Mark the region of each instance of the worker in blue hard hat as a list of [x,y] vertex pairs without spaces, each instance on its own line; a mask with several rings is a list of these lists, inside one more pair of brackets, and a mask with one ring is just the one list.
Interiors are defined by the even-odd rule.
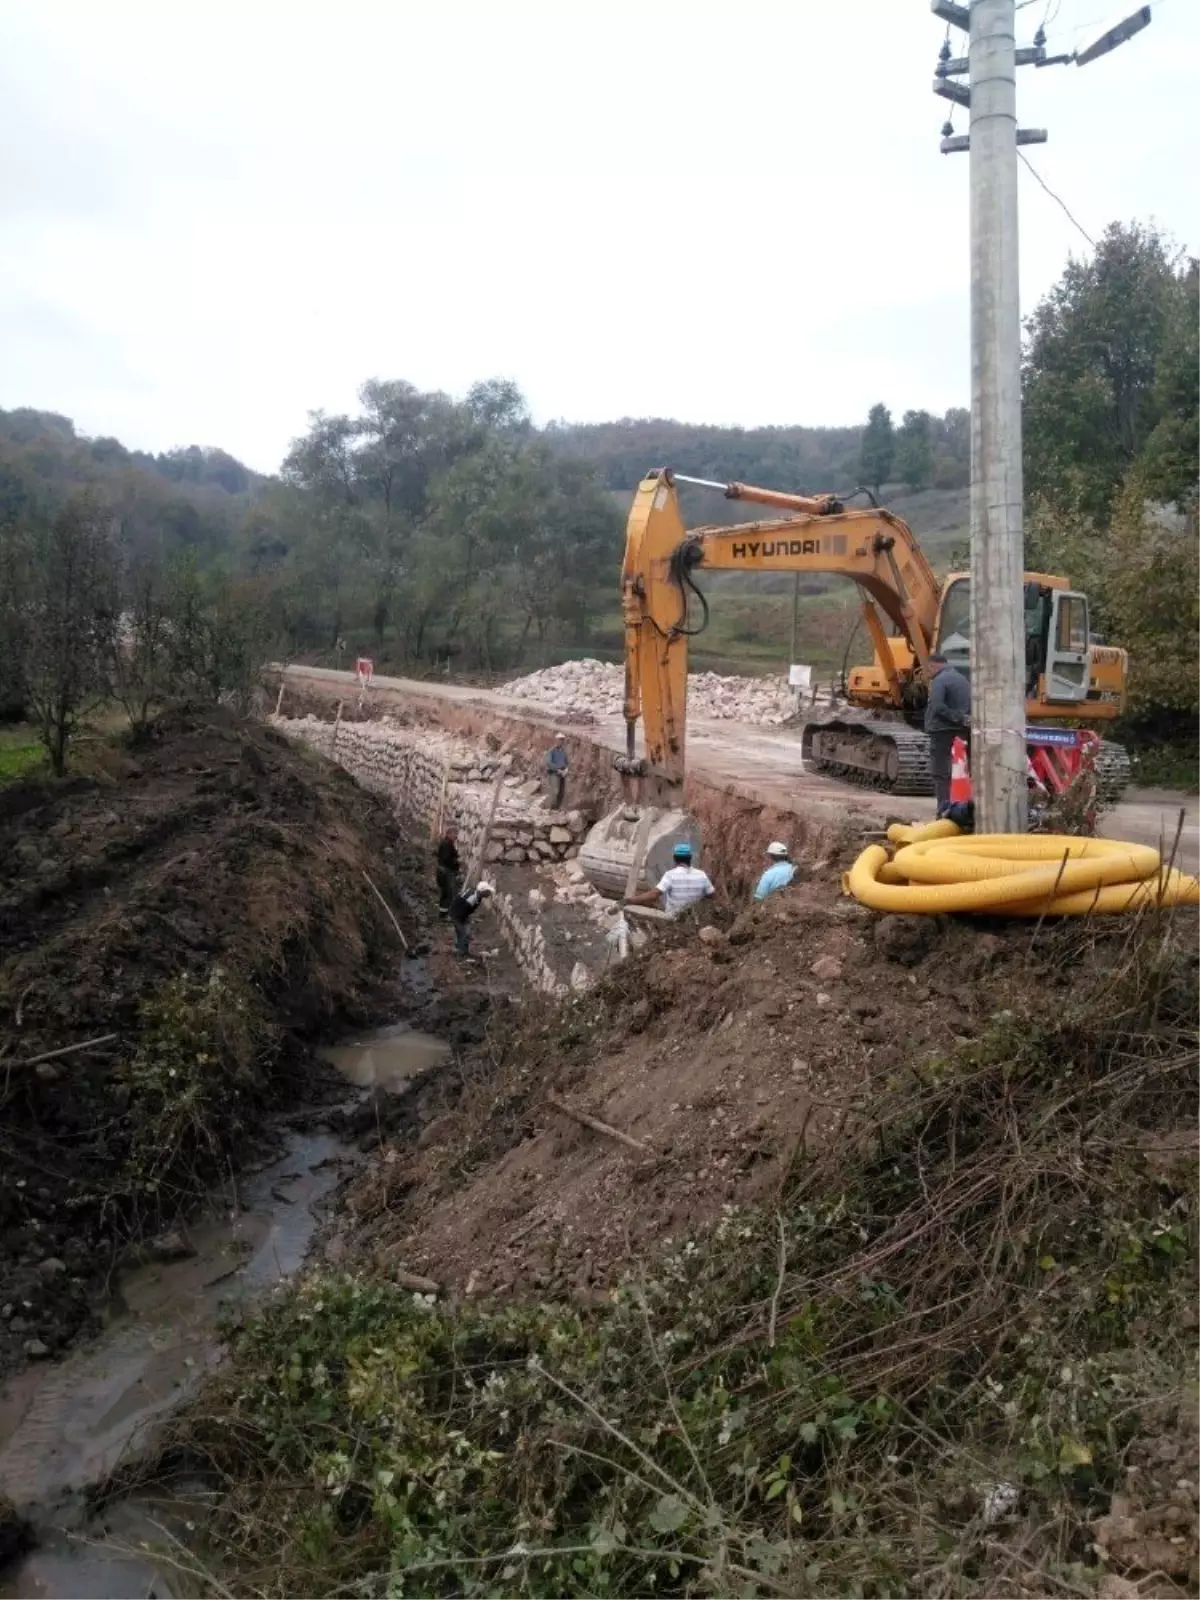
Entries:
[[669,916],[675,917],[688,907],[715,894],[715,888],[705,872],[693,864],[693,850],[689,843],[679,843],[673,849],[674,865],[664,874],[654,888],[627,896],[627,903],[636,905],[659,906]]

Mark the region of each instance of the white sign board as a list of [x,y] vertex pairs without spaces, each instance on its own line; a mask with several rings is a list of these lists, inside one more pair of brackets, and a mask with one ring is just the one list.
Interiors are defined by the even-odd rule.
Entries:
[[789,668],[788,681],[790,687],[800,690],[808,690],[811,686],[812,666],[807,664],[791,664]]

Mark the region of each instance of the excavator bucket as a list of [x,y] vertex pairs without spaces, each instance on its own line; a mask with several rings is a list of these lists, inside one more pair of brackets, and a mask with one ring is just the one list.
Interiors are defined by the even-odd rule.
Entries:
[[682,843],[690,844],[697,859],[700,851],[700,831],[694,819],[685,811],[644,805],[623,804],[591,828],[580,849],[579,863],[587,880],[601,895],[617,900],[645,888],[653,887],[671,865],[675,846]]

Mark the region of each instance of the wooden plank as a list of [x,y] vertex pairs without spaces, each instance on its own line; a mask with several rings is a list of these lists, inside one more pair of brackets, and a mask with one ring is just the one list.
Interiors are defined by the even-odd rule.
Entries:
[[502,769],[497,775],[493,788],[489,810],[484,830],[472,858],[472,862],[463,887],[468,889],[474,885],[482,869],[485,853],[489,842],[505,774]]

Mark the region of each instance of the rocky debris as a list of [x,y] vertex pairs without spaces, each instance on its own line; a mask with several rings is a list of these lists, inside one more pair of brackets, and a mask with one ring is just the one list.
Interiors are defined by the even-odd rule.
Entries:
[[1101,1579],[1096,1591],[1098,1600],[1140,1600],[1141,1592],[1137,1584],[1114,1574],[1107,1574]]
[[813,977],[824,982],[832,982],[842,977],[843,968],[842,962],[832,955],[823,955],[812,963],[809,970]]
[[915,915],[885,914],[874,926],[872,938],[875,950],[887,960],[903,966],[915,966],[928,955],[940,935],[937,918]]
[[1133,1441],[1128,1448],[1124,1484],[1113,1493],[1108,1511],[1091,1524],[1096,1551],[1117,1571],[1107,1574],[1098,1592],[1119,1600],[1123,1594],[1195,1594],[1200,1592],[1200,1542],[1198,1538],[1197,1507],[1200,1502],[1200,1433],[1194,1399],[1186,1397],[1176,1406],[1166,1401],[1159,1415],[1143,1412],[1143,1421],[1155,1431]]
[[[624,670],[619,666],[587,658],[536,671],[502,685],[499,692],[512,698],[523,700],[570,723],[582,724],[621,713],[624,696]],[[688,675],[688,711],[692,717],[765,725],[781,725],[797,712],[797,694],[782,677],[737,677],[705,672]]]

